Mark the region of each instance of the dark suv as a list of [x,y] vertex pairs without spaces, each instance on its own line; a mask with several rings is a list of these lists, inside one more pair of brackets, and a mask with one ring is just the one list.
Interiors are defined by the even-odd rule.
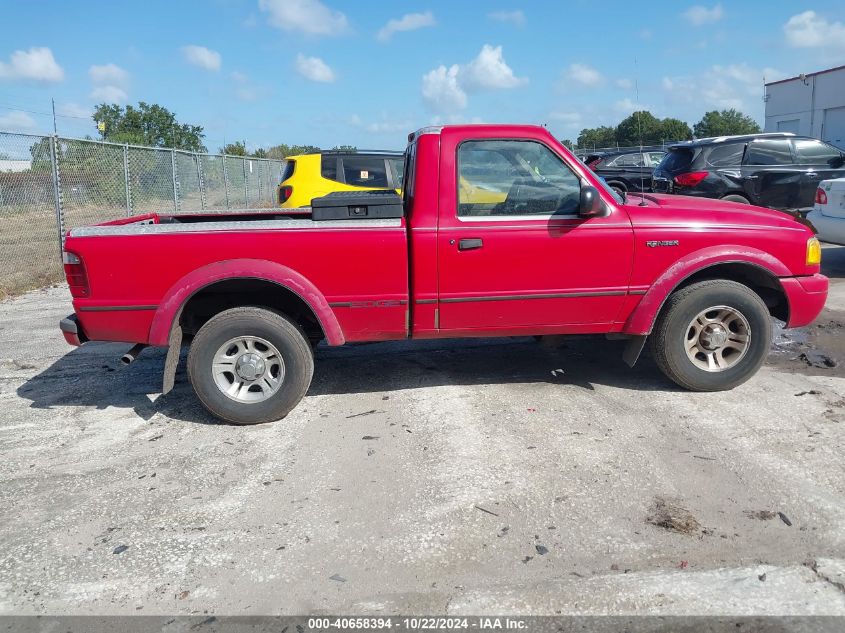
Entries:
[[845,176],[845,153],[838,149],[819,140],[785,133],[773,133],[700,139],[673,145],[653,174],[653,190],[658,193],[670,193],[715,198],[784,210],[803,210],[813,207],[815,193],[820,180]]
[[654,169],[661,161],[665,154],[665,150],[658,148],[628,148],[614,151],[589,154],[585,156],[584,162],[592,171],[603,178],[611,188],[621,193],[629,191],[650,191],[652,186],[652,173]]

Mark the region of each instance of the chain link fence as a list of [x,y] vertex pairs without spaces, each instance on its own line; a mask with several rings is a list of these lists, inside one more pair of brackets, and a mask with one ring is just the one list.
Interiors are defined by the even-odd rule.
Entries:
[[187,152],[179,150],[116,144],[91,140],[0,132],[0,297],[45,285],[62,279],[60,255],[62,237],[66,229],[110,220],[117,217],[151,212],[172,213],[216,212],[270,209],[276,207],[276,187],[280,181],[285,161]]

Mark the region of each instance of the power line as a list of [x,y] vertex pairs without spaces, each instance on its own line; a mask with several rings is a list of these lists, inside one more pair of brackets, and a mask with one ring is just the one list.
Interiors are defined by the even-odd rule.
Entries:
[[[45,112],[27,109],[13,104],[0,104],[0,109],[23,112],[42,116],[53,117],[52,113]],[[90,121],[91,117],[85,117],[72,115],[56,114],[56,117],[68,119],[74,119]]]

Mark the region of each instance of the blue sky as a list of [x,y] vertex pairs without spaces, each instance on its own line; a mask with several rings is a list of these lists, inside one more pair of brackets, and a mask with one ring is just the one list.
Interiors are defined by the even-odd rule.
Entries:
[[845,64],[845,8],[840,0],[723,0],[719,2],[584,0],[527,2],[450,0],[396,2],[321,0],[147,0],[143,2],[0,0],[4,25],[0,48],[0,130],[51,132],[50,98],[56,99],[59,133],[74,136],[97,133],[88,117],[96,102],[156,102],[174,111],[181,121],[204,126],[209,149],[243,138],[249,147],[299,143],[402,149],[408,131],[427,124],[458,121],[544,123],[559,137],[575,138],[580,128],[615,124],[639,105],[661,117],[673,116],[694,124],[706,110],[736,107],[763,121],[762,82]]

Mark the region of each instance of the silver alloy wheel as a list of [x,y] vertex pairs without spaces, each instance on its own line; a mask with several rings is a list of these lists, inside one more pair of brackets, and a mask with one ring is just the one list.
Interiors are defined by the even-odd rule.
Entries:
[[276,347],[264,339],[252,336],[241,336],[229,340],[218,349],[214,356],[212,364],[212,372],[215,383],[220,391],[233,400],[244,403],[258,403],[266,400],[278,391],[284,380],[285,368],[283,359]]
[[751,330],[748,322],[744,315],[734,308],[722,305],[708,308],[700,312],[690,323],[686,331],[685,350],[690,361],[699,368],[709,372],[719,372],[727,370],[740,362],[750,348]]

